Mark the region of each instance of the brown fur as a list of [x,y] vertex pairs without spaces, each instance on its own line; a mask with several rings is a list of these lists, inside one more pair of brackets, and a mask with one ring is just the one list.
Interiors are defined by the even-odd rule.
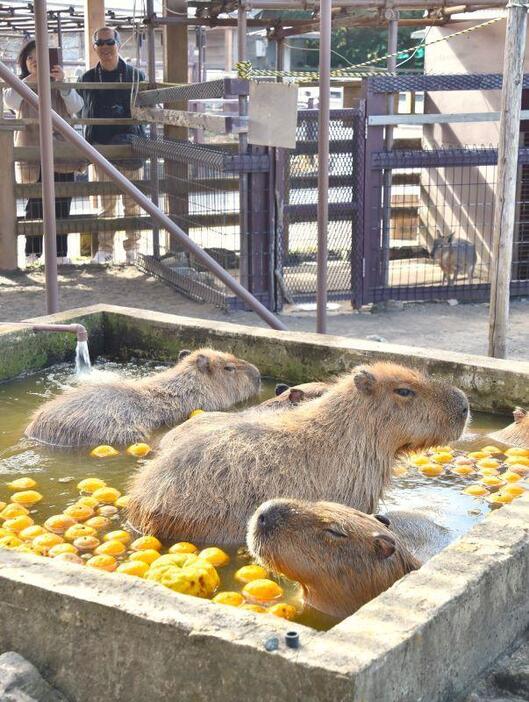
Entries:
[[529,448],[529,416],[526,409],[518,407],[513,412],[514,422],[509,425],[500,431],[494,432],[488,435],[491,440],[503,443],[509,446],[520,448]]
[[280,394],[261,403],[258,407],[279,409],[284,408],[290,408],[296,406],[302,402],[308,401],[320,397],[328,391],[331,386],[331,383],[319,382],[311,382],[292,386]]
[[39,408],[25,432],[27,436],[51,445],[69,447],[86,445],[93,446],[103,443],[124,445],[147,440],[152,431],[165,425],[172,426],[186,418],[193,409],[216,410],[225,409],[256,394],[260,386],[260,374],[255,366],[230,354],[205,348],[186,355],[173,368],[139,380],[123,380],[85,385],[71,389]]
[[247,534],[248,548],[254,557],[267,568],[298,582],[302,587],[306,604],[335,617],[344,618],[387,589],[403,576],[420,567],[420,563],[410,552],[402,540],[374,517],[349,507],[329,502],[307,502],[296,500],[275,499],[262,504],[250,519]]
[[[138,529],[167,538],[183,538],[201,541],[242,543],[247,519],[261,502],[278,496],[312,500],[325,499],[341,502],[369,512],[373,511],[390,480],[396,454],[403,449],[431,446],[458,438],[464,427],[468,412],[468,403],[463,393],[450,385],[429,379],[415,371],[391,363],[378,363],[369,367],[359,367],[344,376],[323,396],[285,412],[255,410],[208,418],[207,414],[181,425],[174,432],[175,445],[163,451],[136,475],[131,485],[130,520]],[[415,397],[405,397],[397,394],[403,387],[415,391]]]

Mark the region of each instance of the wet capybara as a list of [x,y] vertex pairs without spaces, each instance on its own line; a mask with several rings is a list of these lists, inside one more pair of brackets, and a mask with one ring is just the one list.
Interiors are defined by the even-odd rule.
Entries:
[[381,593],[406,574],[419,568],[421,564],[412,554],[398,534],[376,517],[346,506],[330,502],[310,502],[287,499],[275,499],[266,502],[258,508],[249,521],[247,533],[247,544],[251,554],[265,567],[300,583],[303,590],[305,603],[334,617],[344,618]]
[[331,386],[331,383],[319,382],[309,382],[290,387],[284,384],[278,384],[276,387],[276,395],[273,397],[261,403],[258,407],[279,409],[284,408],[291,408],[298,405],[302,402],[308,401],[320,397],[328,391]]
[[173,444],[144,466],[132,480],[129,519],[137,529],[169,539],[183,538],[200,541],[242,543],[247,520],[260,503],[278,496],[311,500],[328,499],[373,513],[391,477],[396,454],[405,449],[416,449],[451,441],[461,434],[468,416],[468,403],[464,394],[454,387],[393,363],[377,363],[371,366],[360,366],[343,376],[323,396],[283,412],[255,410],[214,416],[202,415],[177,427],[173,432]]
[[103,443],[123,445],[146,440],[154,429],[164,426],[171,426],[183,420],[193,409],[216,410],[225,409],[258,393],[260,386],[260,373],[255,366],[230,354],[206,348],[183,355],[174,367],[151,376],[136,380],[123,380],[82,385],[69,390],[45,404],[37,410],[25,432],[28,437],[59,447],[92,446]]
[[529,416],[526,410],[520,407],[516,407],[513,413],[514,422],[501,430],[492,433],[488,435],[491,440],[505,444],[509,446],[520,448],[529,448]]

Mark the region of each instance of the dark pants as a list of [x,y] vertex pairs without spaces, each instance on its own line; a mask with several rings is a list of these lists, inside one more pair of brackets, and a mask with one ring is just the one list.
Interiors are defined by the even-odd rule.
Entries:
[[[43,218],[43,206],[41,198],[30,198],[26,204],[25,215],[25,219],[35,220]],[[56,219],[63,219],[69,217],[72,198],[70,197],[55,198],[55,213]],[[26,255],[33,254],[41,256],[43,249],[43,238],[41,234],[37,236],[30,236],[26,238],[26,242],[25,251]],[[67,257],[67,234],[62,235],[57,235],[57,257]],[[57,182],[74,182],[74,173],[54,173],[54,180]],[[41,182],[41,176],[37,182]]]

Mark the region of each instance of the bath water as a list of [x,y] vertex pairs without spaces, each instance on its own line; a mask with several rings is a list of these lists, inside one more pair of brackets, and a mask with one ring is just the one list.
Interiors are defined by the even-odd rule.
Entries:
[[[89,381],[104,381],[119,377],[138,378],[167,368],[152,361],[126,364],[99,360],[90,373],[76,375],[71,364],[58,365],[36,374],[20,378],[0,386],[0,500],[8,502],[11,493],[4,484],[20,476],[29,476],[38,482],[37,490],[45,497],[30,510],[35,523],[42,524],[49,516],[60,513],[80,497],[75,485],[85,477],[99,477],[125,494],[129,477],[149,458],[138,459],[121,452],[118,456],[101,459],[91,457],[87,448],[71,450],[54,450],[24,437],[23,433],[33,411],[47,400],[71,386]],[[442,524],[448,526],[458,535],[465,533],[472,525],[486,516],[490,508],[486,500],[462,494],[462,489],[469,483],[469,479],[450,474],[435,478],[426,478],[413,469],[405,476],[394,479],[393,486],[378,511],[395,508],[410,509],[425,509]],[[283,600],[294,604],[299,611],[296,621],[320,629],[327,629],[337,621],[308,608],[302,611],[297,585],[282,579],[278,579],[285,592]],[[221,590],[240,590],[242,585],[233,579],[233,574],[238,568],[251,561],[244,548],[226,548],[232,559],[229,565],[218,569],[221,580]],[[475,414],[472,427],[474,432],[483,433],[500,428],[510,422],[510,418]],[[261,395],[245,405],[258,403],[274,395],[275,380],[263,380]],[[123,517],[117,514],[109,530],[121,529]],[[222,543],[206,544],[223,547]],[[152,445],[157,444],[154,436]]]

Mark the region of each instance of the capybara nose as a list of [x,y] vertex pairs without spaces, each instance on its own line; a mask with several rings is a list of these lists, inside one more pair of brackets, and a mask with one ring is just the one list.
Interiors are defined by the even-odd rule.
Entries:
[[270,502],[262,506],[257,517],[257,523],[259,530],[265,533],[277,526],[281,521],[287,517],[290,510],[288,505],[282,503]]

